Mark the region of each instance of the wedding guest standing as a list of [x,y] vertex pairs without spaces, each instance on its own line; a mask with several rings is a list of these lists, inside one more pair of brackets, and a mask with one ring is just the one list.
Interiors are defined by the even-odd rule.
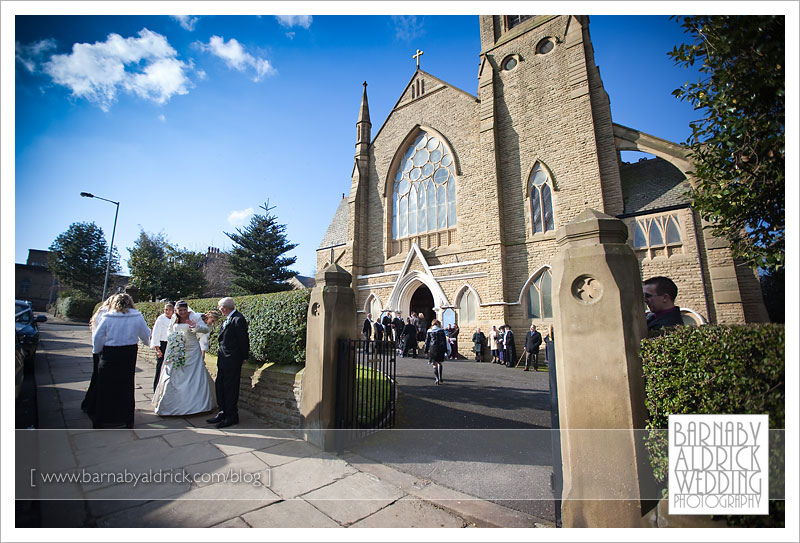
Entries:
[[450,334],[451,351],[450,358],[454,359],[458,359],[458,336],[460,332],[460,329],[457,323],[454,323],[452,328]]
[[385,341],[389,342],[394,340],[392,332],[393,320],[390,312],[386,312],[382,318],[381,321],[385,337]]
[[[95,406],[97,389],[96,386],[96,376],[100,357],[100,353],[93,353],[93,371],[91,376],[90,383],[83,401],[81,405],[82,410],[91,416],[93,415]],[[110,307],[114,295],[108,297],[92,316],[90,320],[90,329],[93,339],[97,328]]]
[[505,327],[505,331],[503,337],[503,344],[505,363],[506,367],[514,368],[517,360],[517,355],[514,337],[511,327],[506,324]]
[[538,356],[542,341],[541,333],[538,332],[535,325],[531,325],[530,330],[527,334],[525,340],[525,347],[526,359],[524,371],[528,371],[532,360],[533,363],[534,371],[538,371],[539,364],[538,360]]
[[492,329],[489,334],[489,344],[492,358],[491,363],[498,363],[499,359],[498,339],[499,333],[496,326],[492,326]]
[[168,301],[164,306],[162,314],[157,317],[154,323],[150,343],[150,347],[156,351],[157,361],[156,368],[156,372],[153,385],[153,391],[156,389],[163,364],[170,324],[174,314],[174,304]]
[[405,325],[403,329],[403,351],[402,356],[404,357],[408,356],[409,351],[413,351],[413,357],[417,359],[418,351],[418,345],[416,340],[417,330],[412,317],[407,317]]
[[478,327],[472,337],[473,347],[473,351],[475,354],[475,360],[478,362],[482,362],[482,356],[484,348],[486,341],[486,335],[482,332],[480,327]]
[[93,338],[93,352],[100,354],[96,382],[97,390],[94,414],[92,418],[94,428],[99,428],[109,425],[123,425],[128,428],[133,428],[134,412],[134,376],[139,339],[145,344],[149,344],[151,333],[141,313],[135,309],[132,298],[127,294],[118,294],[113,297],[109,309],[98,326]]
[[235,307],[235,301],[229,297],[224,297],[218,303],[218,310],[226,317],[219,334],[218,363],[217,376],[215,382],[216,395],[219,412],[215,417],[207,420],[208,423],[215,424],[217,428],[228,427],[239,423],[238,408],[238,403],[242,365],[249,355],[250,348],[248,326],[247,320]]
[[442,364],[447,355],[450,350],[449,344],[444,330],[440,326],[441,323],[435,318],[431,324],[431,329],[427,332],[425,341],[424,352],[429,355],[429,364],[434,365],[435,384],[439,385],[443,383],[442,372]]

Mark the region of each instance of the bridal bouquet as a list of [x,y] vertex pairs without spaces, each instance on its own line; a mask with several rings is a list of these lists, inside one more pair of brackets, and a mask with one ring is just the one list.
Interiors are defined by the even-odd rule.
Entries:
[[165,362],[172,365],[170,366],[174,369],[184,367],[186,364],[186,353],[185,338],[184,334],[179,331],[174,331],[169,334],[167,340],[167,354]]

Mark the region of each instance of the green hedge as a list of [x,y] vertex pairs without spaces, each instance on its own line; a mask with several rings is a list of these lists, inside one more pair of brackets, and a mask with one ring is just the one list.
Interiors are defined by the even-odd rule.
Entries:
[[[650,416],[647,428],[651,430],[668,429],[668,414],[769,414],[770,429],[785,429],[785,330],[782,324],[739,326],[708,325],[699,327],[679,327],[662,336],[642,341],[641,353],[645,382],[646,404]],[[647,444],[656,480],[662,482],[666,480],[668,471],[667,448],[667,436],[665,431],[655,431],[648,437]],[[770,459],[770,482],[783,480],[782,473],[783,456]],[[775,518],[772,514],[768,517],[730,517],[728,523],[747,525],[768,523],[767,518]],[[775,505],[782,509],[784,501],[770,500],[770,510]],[[772,432],[779,440],[783,437]],[[752,519],[746,523],[740,519]]]
[[[258,363],[274,362],[281,364],[305,364],[306,322],[310,290],[305,289],[268,294],[234,297],[236,307],[248,320],[251,351],[249,362]],[[151,329],[157,316],[163,312],[163,303],[155,302],[138,302],[135,307],[143,314]],[[187,299],[191,310],[201,313],[216,309],[219,298]],[[213,355],[217,354],[217,339],[222,319],[213,328],[209,343],[209,352]]]
[[94,308],[97,303],[96,299],[87,296],[81,293],[73,291],[65,295],[60,296],[57,301],[57,314],[68,319],[75,320],[88,321],[93,314]]

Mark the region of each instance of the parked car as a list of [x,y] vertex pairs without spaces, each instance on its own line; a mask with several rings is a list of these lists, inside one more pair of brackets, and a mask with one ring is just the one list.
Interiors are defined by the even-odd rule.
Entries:
[[38,346],[39,338],[39,330],[38,323],[42,322],[46,322],[47,319],[45,315],[34,316],[32,309],[26,301],[15,300],[15,329],[25,355],[26,364],[25,371],[30,372],[33,368],[32,362]]
[[25,354],[19,335],[15,333],[15,399],[19,398],[24,378]]

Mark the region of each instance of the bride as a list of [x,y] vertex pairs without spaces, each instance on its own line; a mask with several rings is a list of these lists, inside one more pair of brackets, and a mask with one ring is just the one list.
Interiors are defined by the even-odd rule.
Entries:
[[178,301],[175,306],[175,314],[169,327],[167,345],[164,357],[164,362],[158,384],[152,400],[156,414],[161,416],[174,415],[188,415],[210,411],[215,406],[212,392],[213,384],[204,363],[202,350],[198,338],[198,334],[207,334],[210,330],[201,315],[190,311],[186,301]]

